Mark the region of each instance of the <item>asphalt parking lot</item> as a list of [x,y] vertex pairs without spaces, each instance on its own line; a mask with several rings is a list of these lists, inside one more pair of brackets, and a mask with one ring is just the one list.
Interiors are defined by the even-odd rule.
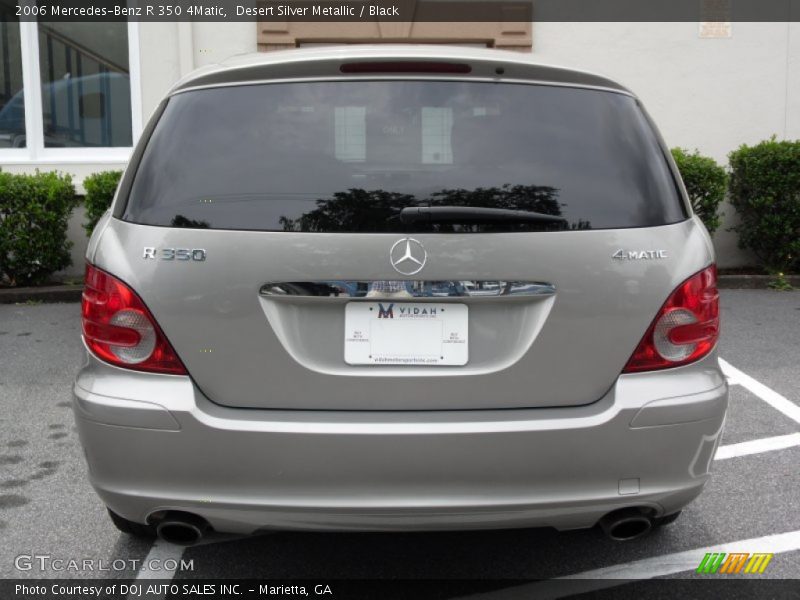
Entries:
[[[558,532],[545,530],[386,534],[281,533],[246,539],[215,538],[187,550],[159,542],[154,544],[117,533],[87,481],[82,451],[74,429],[70,404],[70,386],[82,359],[78,304],[0,305],[0,515],[0,578],[39,577],[81,577],[122,578],[145,577],[134,566],[148,555],[192,560],[193,570],[150,574],[154,577],[194,578],[427,579],[484,579],[529,580],[581,575],[592,577],[689,577],[706,552],[726,543],[727,550],[776,552],[763,578],[800,578],[800,315],[800,293],[726,289],[722,293],[723,332],[719,351],[731,383],[731,403],[722,446],[714,466],[715,474],[705,491],[676,522],[638,541],[619,544],[605,539],[595,531]],[[125,563],[125,568],[96,572],[16,569],[15,557],[32,554]]]

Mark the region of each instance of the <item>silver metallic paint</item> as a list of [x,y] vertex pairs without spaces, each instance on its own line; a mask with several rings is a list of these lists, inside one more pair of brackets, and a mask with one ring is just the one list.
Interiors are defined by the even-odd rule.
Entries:
[[[212,401],[225,405],[254,408],[345,410],[426,410],[513,408],[580,405],[597,401],[611,387],[661,305],[678,284],[713,261],[701,223],[693,220],[657,228],[499,234],[418,234],[430,256],[423,275],[430,280],[525,280],[551,282],[557,293],[549,298],[456,298],[470,304],[470,362],[464,367],[351,366],[345,363],[342,349],[344,329],[343,298],[266,298],[258,294],[263,284],[271,281],[312,280],[402,280],[387,261],[387,251],[398,237],[391,234],[332,234],[175,229],[132,224],[113,219],[107,227],[92,262],[133,286],[147,305],[200,388]],[[203,248],[207,250],[207,261],[178,263],[141,260],[142,246]],[[614,261],[611,256],[619,247],[647,247],[655,237],[671,257],[660,261]],[[292,386],[272,387],[274,380],[291,381]],[[375,377],[380,377],[380,393],[375,393]]]
[[[250,533],[260,529],[330,529],[393,530],[458,529],[545,525],[565,529],[588,527],[609,511],[628,506],[651,506],[659,515],[674,513],[698,495],[709,476],[709,465],[721,435],[728,390],[713,354],[695,364],[665,371],[620,376],[602,400],[583,407],[472,411],[314,411],[244,410],[219,406],[206,399],[188,377],[125,372],[91,357],[74,385],[77,406],[76,423],[87,453],[91,480],[102,499],[119,515],[142,523],[154,511],[170,509],[191,511],[205,518],[219,531]],[[180,430],[151,427],[137,413],[151,411],[155,403],[165,424],[177,421]],[[620,494],[619,480],[640,478],[639,494]],[[103,417],[89,416],[99,401],[106,411]],[[633,420],[646,420],[647,427],[632,427]]]

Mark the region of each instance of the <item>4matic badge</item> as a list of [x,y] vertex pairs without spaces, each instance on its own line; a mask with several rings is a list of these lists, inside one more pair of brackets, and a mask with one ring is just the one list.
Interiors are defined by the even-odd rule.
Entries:
[[612,256],[613,259],[618,260],[648,260],[667,259],[668,255],[666,250],[632,250],[618,249]]

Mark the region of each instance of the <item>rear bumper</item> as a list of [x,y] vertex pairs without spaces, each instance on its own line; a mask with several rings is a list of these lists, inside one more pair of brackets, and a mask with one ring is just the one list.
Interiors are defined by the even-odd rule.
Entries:
[[75,416],[95,489],[109,508],[132,521],[145,522],[154,511],[173,509],[200,514],[218,531],[248,533],[263,529],[408,530],[551,526],[561,529],[589,527],[610,510],[630,506],[648,506],[659,516],[680,510],[702,491],[721,435],[727,404],[727,386],[713,355],[691,366],[661,372],[621,376],[604,398],[586,407],[489,411],[372,412],[274,411],[220,407],[208,401],[187,377],[141,374],[111,367],[90,356],[74,387]]

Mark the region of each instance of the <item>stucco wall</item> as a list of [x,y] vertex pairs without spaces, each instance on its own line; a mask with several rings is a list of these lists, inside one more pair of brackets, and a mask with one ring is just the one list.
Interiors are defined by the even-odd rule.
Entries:
[[182,76],[201,66],[222,61],[234,55],[256,51],[256,24],[247,22],[227,23],[199,22],[195,23],[140,23],[140,47],[142,82],[142,107],[146,121],[170,87]]
[[[727,153],[743,143],[753,143],[771,136],[800,139],[800,23],[733,23],[731,39],[700,39],[698,23],[533,23],[533,59],[604,73],[622,82],[640,96],[657,123],[669,145],[696,148],[725,164]],[[183,74],[202,65],[222,60],[232,55],[256,51],[257,31],[256,23],[144,23],[139,26],[143,118],[147,119],[167,89]],[[720,266],[736,266],[753,262],[750,257],[736,248],[735,236],[725,230],[733,223],[733,208],[724,206],[725,221],[715,237]],[[73,173],[78,183],[90,172],[122,167],[118,164],[66,164],[62,165],[35,165],[40,169],[56,169]],[[76,214],[73,225],[76,263],[68,272],[82,272],[80,257],[86,241],[78,225],[83,216]],[[34,166],[15,166],[8,170],[32,170]]]

